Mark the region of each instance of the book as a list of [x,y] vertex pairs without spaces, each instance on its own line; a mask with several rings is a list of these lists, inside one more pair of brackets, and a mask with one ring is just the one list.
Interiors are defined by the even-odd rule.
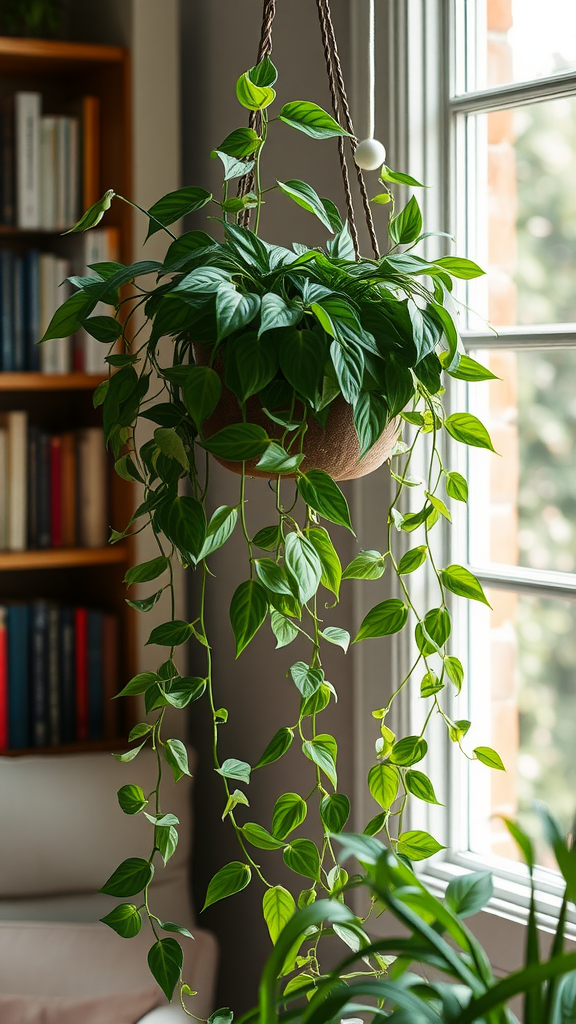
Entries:
[[40,196],[40,124],[42,100],[38,92],[17,92],[14,97],[15,111],[16,192],[17,202],[17,225],[23,229],[38,229],[41,225]]
[[88,665],[88,610],[84,608],[75,608],[75,656],[76,678],[76,739],[80,742],[87,741],[89,737],[89,688]]
[[76,738],[76,671],[75,648],[75,609],[68,607],[63,607],[60,614],[60,726],[62,743],[73,743]]
[[3,249],[0,253],[0,367],[3,372],[10,372],[14,370],[13,332],[14,297],[14,258],[13,253]]
[[68,227],[67,218],[67,193],[69,185],[68,176],[69,128],[68,118],[59,115],[55,120],[56,124],[56,194],[55,223],[57,230],[62,231]]
[[82,206],[85,211],[100,199],[101,195],[100,174],[100,101],[99,97],[87,95],[82,100],[81,126],[82,138]]
[[27,474],[28,478],[28,513],[27,544],[28,548],[38,548],[39,516],[39,438],[40,430],[35,426],[30,426],[28,432]]
[[25,304],[26,300],[25,287],[25,266],[24,259],[20,256],[15,256],[13,264],[13,277],[12,281],[13,291],[13,304],[12,327],[13,332],[12,343],[12,362],[14,371],[21,372],[27,369],[27,359],[25,333],[25,321],[26,313]]
[[48,717],[49,655],[48,603],[44,601],[39,601],[32,604],[31,615],[31,664],[30,685],[32,736],[33,746],[42,747],[47,745],[49,740]]
[[15,151],[14,128],[14,101],[12,96],[0,99],[0,223],[9,226],[15,224]]
[[6,549],[12,551],[21,551],[26,549],[27,533],[27,493],[28,489],[27,472],[27,413],[23,411],[12,411],[0,414],[0,428],[6,429],[7,449],[6,457],[7,471],[6,475],[7,481],[6,491],[7,499],[7,536]]
[[7,626],[7,608],[0,605],[0,752],[8,749],[8,730],[9,726],[8,719],[9,712],[8,675],[8,649]]
[[7,463],[8,443],[8,436],[6,427],[0,427],[0,550],[6,550],[8,545],[8,467]]
[[61,544],[65,547],[74,547],[76,543],[76,450],[74,433],[70,432],[61,435]]
[[66,217],[66,227],[72,227],[80,217],[80,190],[81,186],[80,147],[80,126],[78,117],[68,117],[68,142],[66,175],[67,179],[67,188],[65,213]]
[[61,729],[60,725],[61,707],[60,687],[61,683],[60,658],[60,612],[57,605],[50,605],[48,609],[48,663],[47,686],[48,722],[48,738],[50,745],[55,746],[61,744]]
[[31,371],[40,371],[40,347],[38,343],[41,336],[40,323],[40,255],[39,251],[32,249],[26,252],[24,259],[25,266],[24,277],[25,300],[24,305],[25,312],[24,325],[26,356],[26,368]]
[[29,687],[30,677],[31,645],[30,626],[31,618],[29,606],[20,604],[9,604],[8,609],[8,662],[9,684],[9,741],[10,749],[25,749],[31,745],[30,732],[30,691]]
[[50,440],[50,544],[52,548],[62,547],[62,443],[60,435],[51,435]]
[[78,431],[77,438],[78,495],[78,530],[80,545],[90,548],[102,547],[107,543],[108,528],[108,515],[107,498],[108,488],[107,459],[102,428],[92,427]]
[[118,701],[114,699],[119,691],[118,669],[119,665],[119,632],[117,616],[110,614],[104,614],[102,625],[102,673],[104,738],[109,739],[115,739],[119,732],[118,719]]
[[89,715],[89,739],[94,740],[101,740],[104,734],[103,717],[103,615],[101,611],[91,609],[88,613],[87,648],[88,679]]
[[51,497],[50,480],[51,454],[50,435],[40,430],[38,436],[36,508],[37,523],[36,544],[38,548],[45,549],[50,547],[51,539]]
[[51,231],[56,229],[57,192],[58,188],[57,179],[57,143],[56,118],[52,116],[43,116],[40,121],[40,222],[43,230]]

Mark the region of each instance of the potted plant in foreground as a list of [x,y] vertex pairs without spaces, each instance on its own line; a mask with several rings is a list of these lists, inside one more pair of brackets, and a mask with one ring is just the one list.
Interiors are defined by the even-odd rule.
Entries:
[[[343,647],[410,629],[415,637],[415,665],[375,713],[376,753],[367,783],[381,810],[365,827],[366,836],[381,834],[397,855],[419,861],[442,848],[429,833],[402,827],[407,799],[437,802],[433,783],[418,766],[427,751],[427,723],[436,714],[467,757],[502,770],[501,758],[488,747],[465,750],[468,722],[448,717],[445,694],[463,687],[463,667],[448,646],[452,623],[447,599],[453,594],[487,603],[479,581],[461,565],[436,566],[428,536],[441,517],[451,520],[447,500],[467,501],[467,481],[442,462],[441,439],[445,432],[464,444],[491,449],[489,434],[477,418],[463,411],[446,415],[442,402],[446,376],[478,382],[493,375],[462,352],[452,280],[482,274],[472,261],[449,256],[430,262],[412,252],[422,237],[422,217],[415,197],[397,214],[390,185],[419,183],[383,166],[378,204],[389,203],[389,249],[381,258],[361,258],[336,206],[303,181],[270,179],[262,158],[269,126],[278,121],[317,140],[348,135],[336,120],[313,102],[287,102],[270,118],[277,72],[268,56],[238,80],[237,95],[242,106],[260,115],[261,127],[235,128],[215,151],[225,171],[221,198],[193,186],[164,196],[148,212],[149,236],[163,230],[170,239],[164,262],[106,263],[91,267],[96,276],[71,278],[75,291],[57,312],[44,339],[70,335],[81,326],[109,348],[110,377],[95,390],[95,406],[102,406],[105,436],[120,475],[143,486],[142,501],[124,530],[112,532],[111,543],[146,528],[153,531],[159,555],[127,572],[126,584],[151,582],[150,597],[129,603],[144,614],[160,601],[166,606],[166,622],[152,630],[148,643],[158,650],[158,668],[131,679],[121,693],[144,696],[147,718],[130,731],[130,749],[119,758],[130,763],[148,743],[158,754],[159,786],[150,800],[138,785],[124,785],[117,796],[125,813],[146,813],[151,821],[151,858],[125,861],[101,890],[123,900],[104,920],[122,936],[136,935],[145,918],[153,930],[149,966],[169,999],[178,985],[182,1000],[190,991],[181,977],[182,950],[174,934],[186,930],[157,918],[147,896],[156,860],[169,860],[178,841],[177,821],[161,800],[161,765],[166,761],[176,781],[189,771],[184,743],[162,733],[166,706],[184,709],[197,700],[210,702],[215,769],[222,778],[223,814],[238,838],[238,860],[219,867],[207,889],[205,907],[256,883],[262,890],[264,914],[273,942],[297,908],[313,904],[320,893],[343,892],[346,874],[335,858],[333,837],[345,828],[351,804],[337,786],[337,741],[321,729],[321,714],[336,694],[321,668],[325,643]],[[227,713],[220,708],[204,614],[211,557],[238,529],[246,542],[246,578],[231,597],[230,618],[238,657],[267,621],[282,648],[302,634],[309,641],[310,657],[292,665],[295,717],[272,737],[262,736],[262,756],[256,765],[219,756],[218,736]],[[360,551],[349,566],[342,567],[330,532],[353,529],[347,502],[336,480],[357,477],[383,464],[396,485],[392,504],[381,513],[388,526],[385,551]],[[248,795],[251,772],[280,759],[295,741],[311,766],[310,794],[280,793],[270,822],[251,822]],[[330,239],[324,246],[286,248],[266,242],[259,234],[264,193],[273,187],[315,216]],[[399,595],[372,607],[354,638],[338,618],[337,597],[349,580],[376,580],[386,571],[396,576]],[[428,712],[419,736],[395,736],[386,721],[394,700],[416,673]],[[201,575],[200,600],[189,621],[174,620],[173,567],[177,562]],[[254,536],[247,514],[244,483],[250,474],[269,478],[269,525]],[[239,474],[236,505],[213,508],[209,470],[211,456]],[[415,607],[409,576],[427,562],[437,583],[437,599],[429,609]],[[294,893],[264,876],[257,859],[260,849],[275,850],[294,874]],[[296,944],[282,966],[282,973],[302,972],[319,984],[323,975],[317,943],[312,954],[301,955]],[[207,206],[212,234],[192,230],[176,238],[170,228],[182,215]],[[179,668],[186,643],[198,644],[206,659],[203,677],[182,677]],[[116,196],[109,191],[72,230],[83,231],[97,224]],[[409,475],[412,456],[424,443],[430,455],[427,479],[419,484]],[[319,846],[302,833],[307,815],[320,815],[324,838]],[[173,340],[171,365],[159,365],[159,341],[167,336]],[[155,424],[154,438],[140,445],[137,430],[143,418]],[[422,497],[418,511],[406,512],[404,498],[407,487]],[[419,529],[418,543],[399,557],[397,542]],[[253,173],[255,185],[232,195],[232,182]],[[115,306],[116,316],[91,315],[99,302]],[[353,935],[345,927],[338,933],[347,944],[356,944],[360,921]],[[144,326],[131,337],[135,314],[144,316]],[[243,223],[251,208],[255,218],[253,231]],[[386,961],[376,958],[375,973],[385,973]]]

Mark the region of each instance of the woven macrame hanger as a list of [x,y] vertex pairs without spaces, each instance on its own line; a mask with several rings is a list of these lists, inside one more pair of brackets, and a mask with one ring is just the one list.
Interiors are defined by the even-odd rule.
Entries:
[[[334,115],[348,132],[352,156],[358,144],[355,134],[341,66],[330,8],[329,0],[316,0],[319,18]],[[338,145],[348,220],[356,257],[360,259],[360,248],[348,168],[345,151],[345,140],[341,135],[338,139]],[[264,0],[262,27],[258,56],[258,62],[272,53],[272,28],[276,10],[276,0]],[[379,249],[366,186],[361,169],[355,165],[364,214],[375,258],[379,258]],[[238,190],[240,196],[246,195],[254,186],[254,174],[250,174],[241,179]],[[261,129],[261,116],[259,112],[252,112],[249,121],[250,126],[260,133]],[[250,210],[245,210],[242,218],[244,225],[248,226],[250,218]]]

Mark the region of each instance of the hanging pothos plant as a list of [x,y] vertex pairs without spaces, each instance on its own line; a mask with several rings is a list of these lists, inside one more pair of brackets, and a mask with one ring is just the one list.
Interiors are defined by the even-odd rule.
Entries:
[[[467,501],[467,481],[444,466],[437,441],[444,431],[463,444],[492,449],[489,434],[477,418],[466,412],[445,415],[442,403],[444,375],[473,382],[493,376],[461,350],[451,279],[477,277],[482,271],[471,261],[449,256],[430,262],[411,252],[423,237],[421,212],[414,197],[396,214],[390,184],[419,185],[413,178],[384,167],[379,175],[385,190],[375,202],[390,201],[389,250],[379,259],[356,258],[352,236],[335,205],[302,180],[270,181],[262,168],[263,149],[272,120],[320,140],[347,135],[334,118],[312,102],[290,101],[269,119],[277,72],[268,56],[237,81],[239,103],[261,114],[261,132],[243,126],[232,131],[215,152],[225,170],[222,198],[194,186],[165,195],[148,211],[149,237],[162,229],[171,239],[164,262],[100,263],[90,268],[96,276],[70,278],[76,290],[55,315],[44,339],[68,336],[81,327],[109,347],[110,377],[95,390],[95,406],[102,406],[106,442],[114,454],[118,475],[143,486],[143,500],[123,532],[112,531],[111,543],[149,527],[158,543],[158,557],[128,570],[127,585],[169,578],[147,598],[128,602],[143,614],[166,600],[166,621],[152,630],[148,643],[160,651],[158,668],[130,679],[121,694],[143,695],[148,719],[131,729],[129,751],[118,758],[130,763],[147,744],[158,753],[158,788],[149,796],[137,785],[124,785],[117,796],[126,814],[146,813],[152,828],[150,858],[124,861],[101,889],[115,898],[140,897],[115,907],[103,920],[122,936],[134,936],[146,918],[154,935],[149,967],[168,997],[191,994],[181,977],[182,949],[172,933],[187,931],[156,916],[147,896],[157,856],[166,863],[176,849],[178,821],[161,802],[161,768],[165,761],[177,780],[189,772],[185,744],[162,733],[165,709],[207,700],[212,711],[214,767],[222,779],[223,814],[238,838],[238,860],[219,867],[207,888],[205,907],[256,883],[262,887],[264,916],[273,942],[296,909],[343,888],[347,875],[335,860],[331,836],[344,830],[350,811],[349,798],[338,790],[336,738],[321,731],[320,714],[337,695],[321,668],[324,643],[343,647],[411,629],[417,654],[410,673],[374,713],[379,731],[367,785],[380,810],[364,829],[412,861],[429,857],[442,847],[430,834],[402,827],[408,798],[437,803],[432,781],[417,767],[427,752],[427,727],[436,714],[467,757],[501,769],[500,757],[486,746],[464,751],[468,722],[451,720],[442,704],[448,690],[461,691],[464,668],[447,647],[452,627],[446,592],[487,603],[479,581],[462,565],[436,566],[428,535],[441,516],[450,521],[447,499]],[[308,659],[293,663],[294,716],[275,736],[262,736],[262,755],[256,765],[219,755],[219,731],[228,714],[220,706],[205,618],[206,588],[221,585],[210,578],[210,560],[239,526],[247,545],[246,579],[231,596],[230,617],[238,657],[267,621],[281,649],[302,635],[311,645]],[[343,569],[331,537],[332,527],[353,529],[346,497],[326,468],[336,464],[335,477],[357,476],[384,459],[396,485],[391,507],[381,512],[387,524],[386,551],[362,551]],[[248,797],[251,772],[280,759],[295,741],[309,761],[314,782],[309,795],[279,794],[271,821],[251,822]],[[282,248],[258,236],[263,196],[274,188],[315,216],[331,237],[325,246]],[[372,607],[352,639],[335,610],[341,587],[350,580],[377,580],[386,570],[397,577],[399,594]],[[396,737],[386,722],[395,697],[418,672],[428,712],[420,735]],[[174,619],[173,567],[176,562],[201,574],[199,603],[190,622]],[[270,496],[270,524],[254,536],[246,514],[246,475],[262,475],[276,482]],[[213,508],[208,469],[212,455],[240,474],[237,505]],[[429,469],[418,511],[402,509],[412,455],[426,441]],[[438,588],[433,608],[417,609],[410,593],[409,576],[427,561]],[[294,894],[263,873],[257,850],[275,850],[296,877]],[[317,932],[305,956],[293,948],[282,969],[321,978]],[[208,205],[217,237],[195,229],[176,238],[169,227],[181,217]],[[178,656],[188,641],[204,649],[205,667],[202,678],[181,677]],[[98,223],[115,196],[110,190],[72,230],[84,231]],[[320,845],[301,834],[308,814],[319,814],[324,837]],[[254,190],[231,196],[230,183],[254,171]],[[419,544],[398,557],[396,541],[420,527]],[[137,428],[142,418],[157,425],[152,439],[139,445]],[[344,941],[356,945],[365,921],[337,932]],[[171,366],[159,364],[159,342],[173,338]],[[90,314],[102,302],[115,306],[117,317]],[[355,452],[344,467],[333,454],[346,446]],[[255,212],[254,231],[239,223],[251,207]],[[387,962],[375,954],[369,964],[379,976]],[[131,339],[131,325],[138,310],[145,322]],[[335,624],[324,622],[327,597]],[[120,290],[133,281],[136,289],[124,298]]]

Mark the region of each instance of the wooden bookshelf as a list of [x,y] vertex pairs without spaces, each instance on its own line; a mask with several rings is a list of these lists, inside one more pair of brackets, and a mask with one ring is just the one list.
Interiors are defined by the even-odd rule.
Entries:
[[[91,95],[99,97],[101,121],[100,158],[101,193],[110,188],[129,197],[132,184],[130,65],[129,52],[119,47],[41,40],[0,37],[0,96],[23,90],[42,92],[48,111],[68,110],[70,102]],[[11,600],[29,603],[39,598],[101,608],[118,615],[121,622],[119,681],[121,687],[136,672],[135,613],[127,606],[124,576],[128,565],[133,562],[132,543],[128,540],[107,548],[60,548],[19,551],[0,551],[0,605]],[[101,423],[101,410],[93,408],[92,393],[102,376],[82,373],[50,374],[31,372],[0,372],[0,411],[26,409],[30,420],[44,429],[59,433]],[[79,236],[39,230],[23,230],[13,226],[0,226],[0,246],[21,253],[30,246],[78,262]],[[137,500],[132,485],[111,473],[110,525],[122,530],[127,524]],[[106,224],[120,230],[120,259],[128,264],[132,258],[132,213],[127,205],[118,203],[107,213]],[[109,739],[22,750],[2,751],[2,755],[68,753],[86,750],[126,749],[124,739]],[[121,731],[131,724],[133,709],[125,708]]]
[[64,744],[56,746],[37,747],[3,751],[1,756],[18,757],[29,755],[59,755],[84,752],[88,750],[94,752],[100,751],[123,752],[129,747],[127,738],[118,737],[114,739],[94,741],[87,743],[78,743]]

